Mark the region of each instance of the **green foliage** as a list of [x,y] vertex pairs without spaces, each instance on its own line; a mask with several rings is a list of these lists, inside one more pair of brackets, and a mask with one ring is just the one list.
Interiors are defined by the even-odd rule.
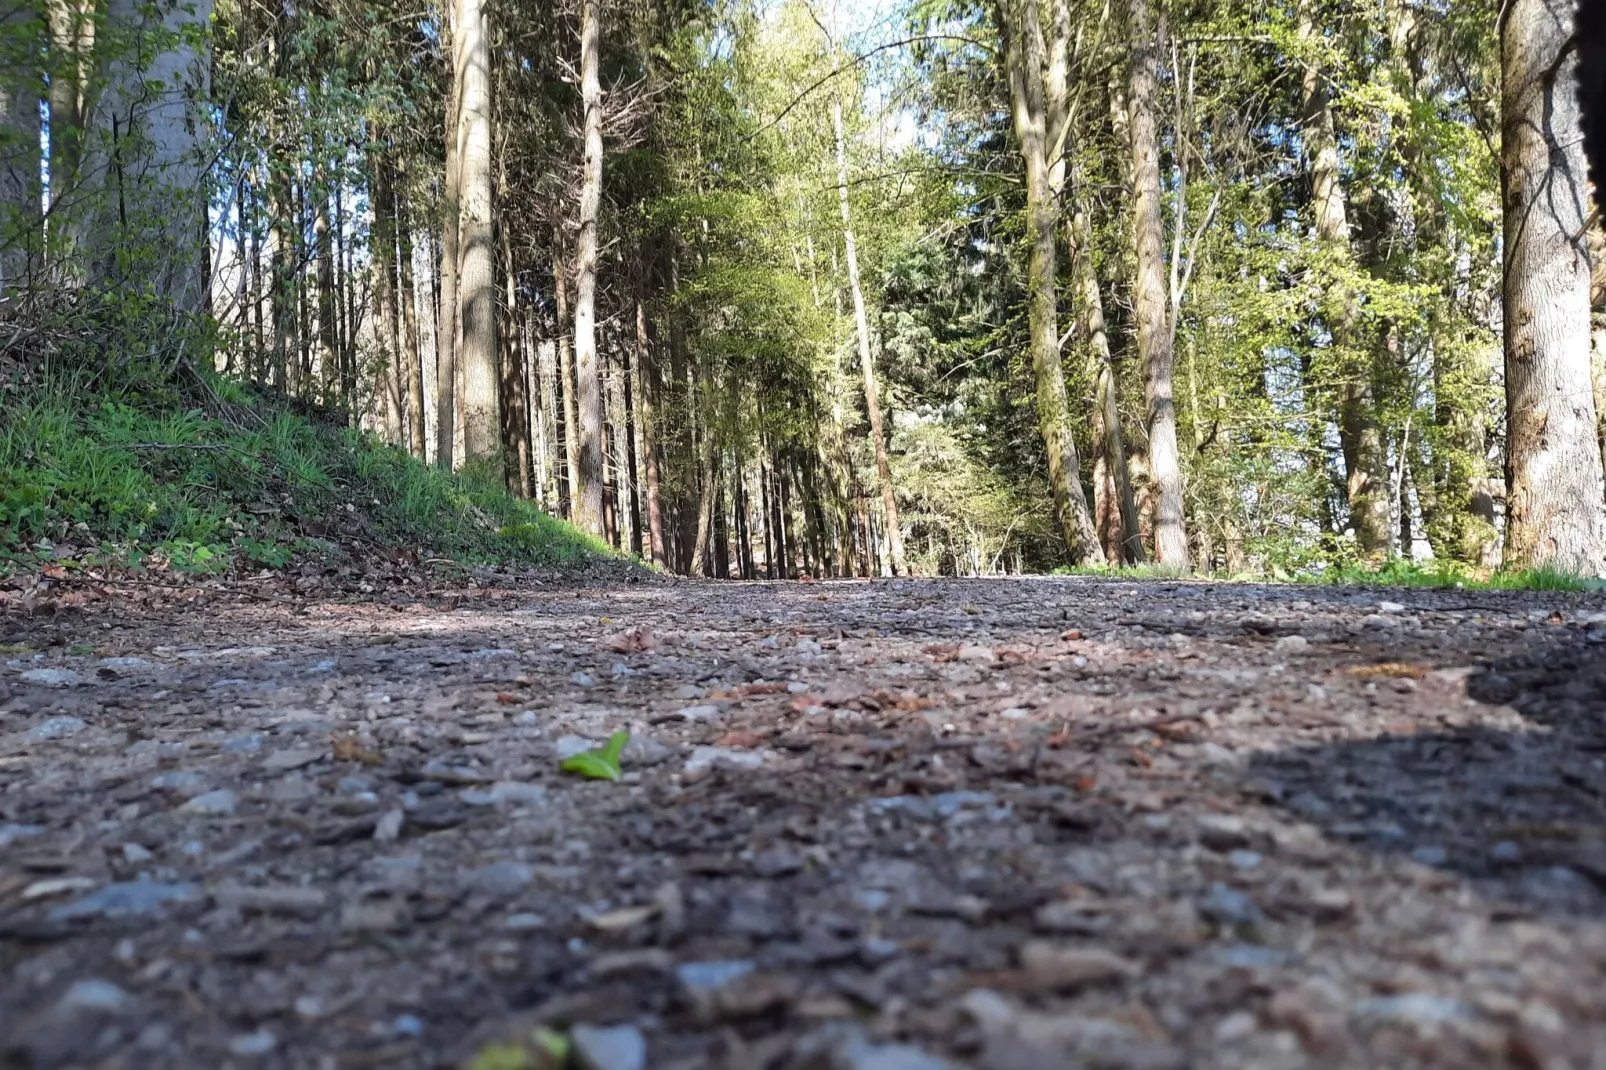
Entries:
[[620,757],[629,740],[629,734],[623,730],[612,734],[603,746],[571,756],[559,765],[563,771],[591,779],[619,780],[622,775]]
[[151,555],[176,571],[215,572],[234,567],[283,568],[299,552],[343,542],[413,550],[458,560],[550,565],[576,563],[608,548],[508,494],[499,483],[473,474],[446,474],[356,431],[281,411],[236,385],[214,393],[246,400],[187,404],[158,378],[75,375],[45,382],[9,396],[0,407],[0,554],[23,556],[39,541],[114,548],[126,559]]

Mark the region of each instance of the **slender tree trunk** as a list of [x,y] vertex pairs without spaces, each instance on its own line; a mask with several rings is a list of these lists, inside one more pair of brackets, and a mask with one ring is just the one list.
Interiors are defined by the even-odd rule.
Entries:
[[[638,396],[634,386],[635,378],[629,348],[621,343],[619,350],[621,368],[620,374],[623,396],[623,424],[624,450],[621,458],[625,470],[624,484],[628,489],[628,522],[630,526],[629,551],[640,557],[643,551],[641,497],[638,477],[637,426]],[[638,320],[638,335],[636,340],[639,349],[646,349],[641,343],[645,325]],[[640,314],[640,306],[638,302],[638,318]]]
[[867,315],[864,302],[848,193],[846,147],[840,103],[834,102],[832,112],[835,137],[839,208],[843,225],[843,232],[859,355],[864,381],[866,404],[883,502],[883,511],[891,542],[891,554],[895,572],[902,574],[907,572],[903,554],[901,528],[889,460],[870,342]]
[[1158,43],[1150,12],[1150,0],[1129,0],[1131,50],[1128,99],[1134,197],[1134,251],[1137,275],[1134,292],[1138,350],[1144,369],[1148,432],[1148,459],[1156,497],[1155,537],[1157,561],[1165,567],[1186,571],[1189,567],[1189,544],[1184,522],[1183,491],[1173,395],[1174,350],[1168,317],[1158,133],[1156,118]]
[[1055,233],[1057,219],[1047,158],[1045,101],[1042,82],[1043,44],[1036,6],[1031,0],[998,0],[999,29],[1004,42],[1013,121],[1025,170],[1029,231],[1032,243],[1028,272],[1028,314],[1039,428],[1047,452],[1050,484],[1061,533],[1072,562],[1080,564],[1098,559],[1099,544],[1080,479],[1079,462],[1070,425],[1069,407],[1059,349]]
[[538,343],[539,363],[541,429],[541,452],[545,460],[543,471],[543,509],[554,516],[561,512],[561,500],[559,492],[560,451],[558,433],[559,391],[556,344],[551,339]]
[[530,436],[528,381],[522,331],[518,328],[520,312],[511,244],[506,233],[499,228],[503,258],[504,328],[500,333],[503,352],[501,362],[501,405],[504,424],[501,430],[503,455],[505,459],[505,482],[509,492],[527,500],[535,496],[531,478],[533,463]]
[[405,417],[397,364],[399,357],[397,304],[395,298],[395,204],[392,181],[393,171],[383,137],[376,128],[369,154],[370,196],[373,214],[372,239],[372,271],[376,341],[379,363],[376,381],[382,394],[382,409],[385,440],[392,445],[405,446]]
[[1504,296],[1507,415],[1507,521],[1505,563],[1508,568],[1551,568],[1592,577],[1606,573],[1606,501],[1590,374],[1590,265],[1585,236],[1587,182],[1577,95],[1577,56],[1571,46],[1575,8],[1571,0],[1509,0],[1500,28],[1503,81],[1502,167],[1505,233]]
[[316,193],[316,210],[314,219],[317,301],[319,374],[324,403],[332,407],[338,388],[338,350],[337,303],[328,191],[320,183]]
[[25,291],[39,265],[43,237],[40,180],[40,91],[45,22],[44,7],[35,0],[11,0],[9,7],[0,11],[0,295]]
[[498,336],[492,167],[492,111],[490,73],[489,21],[482,0],[456,0],[457,18],[453,36],[453,50],[461,91],[459,146],[461,181],[458,233],[459,276],[457,280],[459,346],[457,355],[463,380],[463,418],[465,463],[495,463],[500,456],[501,426],[497,366]]
[[661,503],[661,480],[658,455],[656,418],[657,376],[644,295],[638,294],[636,305],[637,368],[639,379],[638,399],[646,484],[648,542],[652,563],[658,567],[666,567],[667,560],[665,552]]
[[561,227],[554,228],[554,287],[558,326],[558,353],[562,392],[565,468],[568,491],[565,516],[572,522],[577,522],[578,497],[580,488],[578,427],[572,340],[573,336],[572,310],[569,301],[569,270],[561,243]]
[[449,11],[448,23],[453,26],[451,85],[446,99],[445,122],[445,150],[439,279],[440,292],[436,320],[436,459],[439,467],[450,471],[454,466],[455,449],[457,361],[459,224],[462,201],[462,162],[459,135],[462,126],[463,70],[458,54],[455,0],[447,0]]
[[396,229],[398,249],[400,308],[402,320],[402,367],[405,371],[410,452],[422,462],[426,456],[426,409],[423,370],[424,365],[417,308],[415,275],[413,263],[414,243],[405,167],[398,168],[398,182],[394,191],[396,199]]
[[597,227],[603,176],[602,104],[599,71],[600,31],[600,0],[581,0],[581,87],[584,112],[584,156],[580,195],[576,277],[575,346],[579,411],[579,486],[575,521],[580,527],[600,535],[603,530],[603,467],[601,370],[596,337],[596,299],[598,247]]

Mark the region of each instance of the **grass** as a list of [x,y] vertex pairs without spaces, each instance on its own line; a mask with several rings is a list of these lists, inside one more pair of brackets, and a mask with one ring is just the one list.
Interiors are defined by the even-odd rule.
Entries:
[[[1505,590],[1572,592],[1599,591],[1606,588],[1601,581],[1548,568],[1489,572],[1446,561],[1410,562],[1394,560],[1374,569],[1354,564],[1268,575],[1218,576],[1237,580],[1430,589]],[[1064,567],[1055,570],[1055,575],[1086,575],[1128,579],[1159,580],[1183,578],[1181,573],[1153,564],[1128,567]]]
[[299,555],[328,553],[342,546],[399,551],[463,562],[551,566],[574,565],[612,552],[605,544],[509,495],[498,482],[476,474],[444,473],[349,427],[294,413],[232,381],[209,378],[201,402],[180,387],[145,377],[108,385],[108,377],[66,374],[0,394],[0,556],[15,563],[53,555],[64,544],[105,558],[199,572],[284,567]]

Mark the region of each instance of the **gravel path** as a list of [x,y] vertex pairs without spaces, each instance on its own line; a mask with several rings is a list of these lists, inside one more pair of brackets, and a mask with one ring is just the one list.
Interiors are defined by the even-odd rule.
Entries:
[[[309,594],[186,604],[110,599],[54,617],[0,619],[0,1067],[459,1067],[487,1044],[545,1027],[570,1037],[575,1066],[816,1070],[1357,1067],[1606,1068],[1606,600],[1597,595],[1414,592],[1078,579],[762,584],[631,584],[575,591],[523,583],[449,589],[384,585],[356,602]],[[562,774],[559,760],[622,729],[632,732],[619,783]]]

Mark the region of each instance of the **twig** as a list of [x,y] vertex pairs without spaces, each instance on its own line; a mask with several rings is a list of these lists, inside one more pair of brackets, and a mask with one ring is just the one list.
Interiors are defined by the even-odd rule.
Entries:
[[1103,725],[1073,734],[1067,732],[1067,743],[1079,743],[1128,732],[1150,730],[1178,723],[1198,720],[1204,715],[1200,712],[1195,712],[1154,717],[1144,721],[1118,724],[1114,723]]

